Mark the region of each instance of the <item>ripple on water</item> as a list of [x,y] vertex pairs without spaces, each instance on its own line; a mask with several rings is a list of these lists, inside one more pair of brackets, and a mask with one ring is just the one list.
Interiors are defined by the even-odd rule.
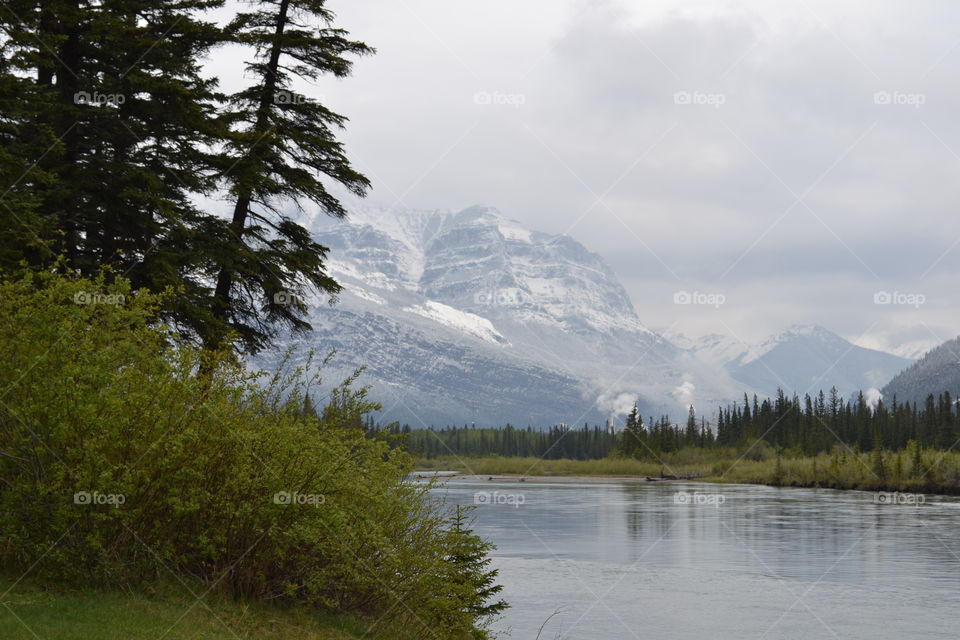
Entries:
[[[474,504],[478,493],[523,496],[509,505],[490,499],[476,510],[476,531],[499,545],[493,559],[512,609],[493,627],[505,637],[533,640],[542,622],[559,607],[563,609],[544,629],[541,639],[598,640],[659,636],[678,640],[712,638],[862,638],[872,640],[955,637],[955,613],[960,602],[960,545],[953,543],[960,528],[960,500],[937,496],[921,507],[873,504],[873,493],[694,483],[479,481],[454,478],[435,492],[449,503]],[[679,492],[724,496],[721,504],[682,503]]]

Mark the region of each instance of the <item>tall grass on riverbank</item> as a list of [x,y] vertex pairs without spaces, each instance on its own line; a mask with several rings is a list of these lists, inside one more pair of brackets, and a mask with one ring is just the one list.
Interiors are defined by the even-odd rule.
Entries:
[[813,456],[779,455],[768,445],[760,443],[745,449],[727,448],[711,450],[692,448],[665,454],[657,461],[613,457],[596,460],[544,460],[528,457],[448,457],[417,461],[417,468],[425,470],[447,469],[477,475],[658,477],[666,475],[698,478],[708,482],[762,484],[778,486],[795,486],[960,494],[960,453],[920,447],[914,443],[898,452],[876,450],[868,453],[857,452],[839,445],[831,452]]
[[846,489],[898,491],[948,494],[960,494],[960,453],[920,447],[912,442],[905,450],[895,452],[876,450],[866,453],[855,452],[838,445],[832,452],[808,457],[793,457],[781,456],[762,461],[738,461],[725,468],[727,461],[717,464],[709,478],[711,481]]
[[[697,477],[710,475],[714,465],[719,458],[716,451],[696,448],[690,448],[664,455],[658,460],[643,460],[621,457],[610,457],[588,460],[556,459],[546,460],[534,457],[505,457],[501,456],[475,457],[449,456],[417,460],[416,467],[423,470],[438,470],[447,469],[467,473],[495,475],[552,475],[563,476],[578,475],[645,476],[680,475]],[[732,448],[721,457],[731,457],[734,452]],[[761,447],[757,452],[766,452],[767,447]]]

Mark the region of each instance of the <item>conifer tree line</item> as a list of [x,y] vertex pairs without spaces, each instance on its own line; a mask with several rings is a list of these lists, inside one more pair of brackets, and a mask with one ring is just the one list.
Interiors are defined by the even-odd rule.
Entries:
[[635,407],[628,417],[616,452],[637,458],[650,457],[688,447],[731,447],[747,445],[760,439],[779,449],[799,455],[813,455],[831,450],[839,444],[861,451],[906,449],[912,441],[923,447],[946,449],[956,446],[960,433],[960,401],[954,401],[949,391],[937,396],[929,394],[923,406],[916,403],[899,403],[894,397],[888,406],[882,399],[870,406],[861,391],[853,401],[845,401],[834,387],[829,393],[788,397],[780,390],[776,398],[760,400],[755,396],[751,399],[745,395],[743,401],[718,410],[715,425],[697,419],[692,408],[685,425],[671,424],[668,417],[661,418],[649,429],[645,427]]
[[401,434],[401,440],[410,452],[420,457],[431,458],[453,455],[464,456],[501,456],[540,457],[546,459],[573,459],[582,460],[604,458],[616,447],[620,434],[610,433],[604,428],[585,424],[580,428],[570,428],[563,426],[553,426],[547,429],[517,428],[509,424],[501,428],[451,427],[412,430],[407,424],[402,428],[394,427],[395,432]]
[[938,395],[929,394],[922,406],[918,403],[900,403],[893,397],[888,404],[881,399],[871,408],[861,391],[853,401],[845,401],[834,388],[829,393],[788,398],[781,392],[778,397],[758,403],[756,398],[749,404],[745,398],[743,403],[722,411],[718,417],[717,444],[726,445],[761,436],[775,446],[794,449],[805,454],[827,451],[839,442],[864,451],[878,449],[901,450],[912,440],[925,447],[946,449],[955,445],[960,434],[959,405],[948,391]]
[[[130,280],[134,290],[171,291],[162,313],[184,339],[211,349],[231,347],[253,353],[269,345],[280,329],[307,330],[305,296],[313,292],[334,296],[340,287],[325,271],[326,250],[296,220],[301,207],[314,207],[333,217],[345,216],[344,208],[328,187],[334,184],[361,197],[370,184],[350,163],[336,134],[347,120],[295,87],[323,76],[346,77],[355,59],[373,51],[336,26],[324,0],[253,0],[229,20],[214,23],[210,13],[226,6],[222,0],[11,0],[0,5],[0,225],[0,273],[54,269],[93,277],[103,268]],[[229,47],[231,59],[244,62],[244,86],[229,94],[203,68],[203,60]]]
[[[797,455],[812,455],[833,450],[839,444],[858,451],[903,450],[915,445],[926,448],[949,449],[960,441],[960,400],[954,400],[949,392],[928,396],[924,404],[879,401],[872,407],[861,392],[853,401],[844,400],[835,388],[827,393],[788,397],[782,391],[774,398],[760,400],[755,396],[719,409],[713,422],[697,416],[692,406],[684,423],[673,423],[667,414],[644,421],[637,406],[627,415],[623,428],[614,433],[598,425],[573,428],[554,426],[546,429],[516,428],[509,424],[502,428],[451,427],[412,430],[409,426],[390,425],[385,431],[396,435],[412,453],[427,458],[450,456],[529,456],[547,459],[600,459],[610,455],[654,459],[663,454],[687,448],[747,447],[759,439],[782,451]],[[369,433],[384,433],[371,421],[366,425]]]

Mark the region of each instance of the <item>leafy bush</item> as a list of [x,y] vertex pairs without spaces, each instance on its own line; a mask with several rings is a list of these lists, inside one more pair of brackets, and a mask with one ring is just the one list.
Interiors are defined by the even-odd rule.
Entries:
[[163,327],[152,324],[157,297],[132,293],[125,284],[36,274],[0,285],[0,562],[7,569],[80,584],[132,586],[161,583],[172,578],[249,599],[294,603],[379,615],[384,613],[411,637],[486,637],[476,626],[489,612],[468,595],[489,588],[491,573],[458,563],[465,536],[449,526],[448,515],[426,495],[428,488],[403,481],[410,465],[406,454],[380,439],[364,437],[361,416],[375,408],[362,390],[341,387],[318,419],[302,409],[311,378],[299,369],[264,380],[225,359],[210,361],[191,349],[176,347]]

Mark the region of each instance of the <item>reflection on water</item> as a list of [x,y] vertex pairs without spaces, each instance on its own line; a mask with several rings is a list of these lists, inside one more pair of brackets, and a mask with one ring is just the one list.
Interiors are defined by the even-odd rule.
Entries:
[[534,640],[541,624],[557,609],[562,609],[546,626],[540,639],[598,640],[628,638],[802,638],[954,638],[960,633],[955,622],[960,602],[960,503],[957,499],[931,496],[920,506],[875,504],[873,493],[692,483],[586,482],[582,483],[504,482],[453,478],[435,492],[450,503],[475,504],[476,531],[499,546],[493,558],[512,609],[493,627],[505,637]]

